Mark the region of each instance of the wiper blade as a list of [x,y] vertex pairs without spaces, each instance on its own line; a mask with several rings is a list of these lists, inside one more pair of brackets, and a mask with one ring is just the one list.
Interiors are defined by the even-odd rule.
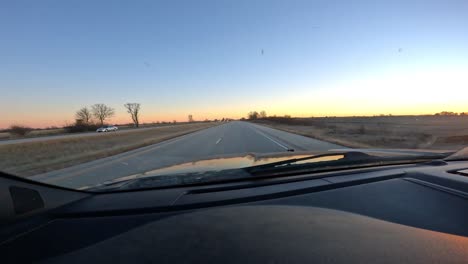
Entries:
[[[447,156],[445,153],[434,153],[415,156],[413,155],[404,155],[385,157],[370,155],[363,152],[352,151],[348,152],[343,152],[329,153],[301,158],[287,160],[245,168],[246,171],[253,175],[258,176],[264,175],[279,176],[285,174],[304,172],[309,172],[324,171],[332,169],[335,170],[337,169],[368,166],[385,165],[389,165],[401,163],[408,163],[427,162],[428,160],[441,159]],[[296,164],[297,162],[324,158],[335,156],[342,156],[334,160],[333,160]]]
[[314,155],[306,157],[289,159],[276,162],[259,165],[250,167],[248,168],[253,170],[267,168],[289,165],[297,162],[302,161],[317,159],[328,157],[341,156],[343,156],[340,158],[336,160],[343,159],[351,160],[362,159],[370,159],[374,157],[376,157],[362,152],[356,152],[352,151],[350,152],[327,153],[324,154]]

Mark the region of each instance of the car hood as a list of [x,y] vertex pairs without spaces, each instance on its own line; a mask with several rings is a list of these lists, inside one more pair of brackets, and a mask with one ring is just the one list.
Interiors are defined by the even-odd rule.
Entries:
[[[296,152],[274,153],[246,153],[242,154],[213,156],[208,158],[172,165],[167,167],[159,168],[110,180],[99,185],[112,185],[129,180],[138,178],[189,173],[216,171],[249,167],[259,165],[291,159],[301,158],[326,153],[340,153],[352,151],[357,151],[379,156],[406,156],[413,155],[417,156],[432,153],[446,153],[450,151],[438,150],[420,150],[398,149],[334,149],[327,151],[310,151]],[[337,158],[332,156],[314,160],[315,162],[320,161],[334,160]]]

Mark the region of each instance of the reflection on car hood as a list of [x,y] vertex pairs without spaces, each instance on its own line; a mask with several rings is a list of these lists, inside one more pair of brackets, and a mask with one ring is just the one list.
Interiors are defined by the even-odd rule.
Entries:
[[121,181],[125,181],[137,178],[158,176],[161,175],[166,175],[201,172],[212,171],[218,171],[230,169],[235,169],[270,163],[294,158],[300,158],[317,154],[317,152],[306,152],[300,153],[298,152],[294,154],[289,153],[289,155],[281,153],[271,154],[265,154],[249,153],[241,155],[229,155],[215,156],[199,160],[177,164],[167,167],[159,168],[141,173],[135,174],[114,179],[103,183],[105,185],[114,184]]
[[[322,151],[318,152],[310,151],[304,152],[270,153],[266,154],[254,153],[249,153],[241,155],[230,155],[216,156],[204,159],[183,163],[177,164],[167,167],[155,169],[140,173],[122,177],[112,180],[104,182],[103,185],[115,184],[120,182],[138,178],[189,173],[192,173],[214,171],[219,171],[231,169],[235,169],[248,167],[287,160],[301,158],[326,153]],[[397,149],[334,149],[327,152],[340,152],[357,151],[367,153],[378,156],[406,156],[413,155],[417,156],[432,153],[445,153],[449,151],[436,150],[419,150]],[[330,157],[324,157],[319,159],[315,159],[314,162],[333,160],[337,160],[335,155]]]

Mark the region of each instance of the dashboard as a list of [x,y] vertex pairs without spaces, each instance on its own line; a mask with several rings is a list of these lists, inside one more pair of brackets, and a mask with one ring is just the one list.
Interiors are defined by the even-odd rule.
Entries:
[[468,178],[466,174],[468,161],[440,161],[421,164],[386,166],[257,180],[245,180],[232,183],[106,193],[94,193],[74,191],[4,175],[0,179],[0,254],[2,263],[95,263],[293,263],[468,263]]

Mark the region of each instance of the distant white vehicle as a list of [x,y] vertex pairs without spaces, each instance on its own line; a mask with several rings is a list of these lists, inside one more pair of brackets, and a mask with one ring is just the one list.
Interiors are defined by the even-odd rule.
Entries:
[[103,126],[99,128],[95,131],[98,132],[106,132],[117,131],[118,129],[118,127],[114,126]]

